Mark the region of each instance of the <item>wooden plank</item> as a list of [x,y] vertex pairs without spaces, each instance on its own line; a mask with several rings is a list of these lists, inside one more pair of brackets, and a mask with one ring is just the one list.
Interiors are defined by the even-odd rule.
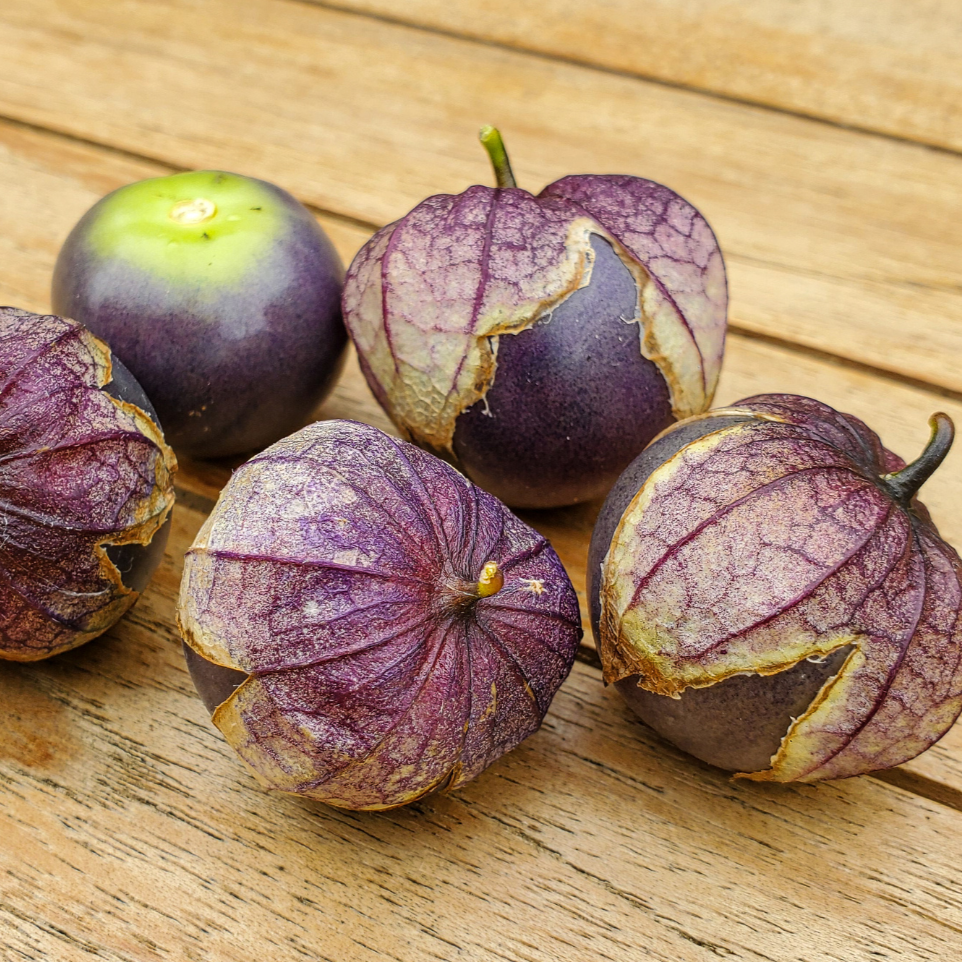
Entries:
[[[39,311],[48,310],[49,280],[58,248],[77,217],[102,194],[134,179],[164,174],[169,168],[128,158],[45,133],[0,123],[0,192],[13,201],[0,207],[0,301]],[[925,390],[887,382],[862,372],[737,336],[731,339],[719,395],[722,404],[759,392],[780,391],[812,395],[861,417],[878,430],[888,445],[908,458],[920,448],[926,433],[926,419],[936,409],[944,409],[962,425],[962,404],[933,395]],[[525,517],[551,539],[578,589],[583,612],[587,610],[584,588],[587,547],[598,504],[545,512],[528,512]],[[960,444],[925,487],[925,499],[949,542],[962,546],[962,448]],[[318,416],[356,418],[390,431],[391,425],[372,397],[352,356],[344,375]],[[957,726],[939,746],[907,766],[912,771],[962,794],[962,726]],[[178,483],[180,488],[212,502],[229,476],[229,467],[222,464],[184,464]],[[320,218],[346,260],[368,236],[365,231],[332,218]]]
[[556,0],[518,4],[505,0],[475,0],[471,4],[436,0],[315,0],[320,6],[352,10],[612,70],[697,89],[954,150],[962,150],[962,8],[953,0],[940,0],[908,5],[898,0],[851,0],[830,5],[818,0],[770,0],[735,3],[725,0],[611,0],[602,3]]
[[962,160],[944,153],[666,87],[286,0],[253,0],[240,6],[224,0],[127,0],[120,18],[113,2],[10,0],[0,10],[0,113],[147,155],[173,165],[227,167],[276,180],[316,206],[377,225],[399,216],[425,195],[491,179],[474,133],[482,121],[497,121],[507,133],[521,182],[534,188],[573,170],[625,171],[667,182],[698,204],[717,229],[732,272],[732,319],[740,329],[799,343],[962,394],[962,258]]
[[870,779],[796,788],[739,783],[675,753],[633,720],[592,669],[577,664],[540,733],[458,793],[385,814],[352,814],[261,791],[210,724],[188,681],[172,625],[181,554],[204,517],[180,504],[168,556],[147,594],[124,622],[101,640],[47,663],[7,666],[0,678],[7,723],[0,749],[0,874],[0,944],[4,958],[233,961],[240,958],[344,960],[620,960],[797,960],[948,959],[962,951],[962,903],[956,883],[962,814]]

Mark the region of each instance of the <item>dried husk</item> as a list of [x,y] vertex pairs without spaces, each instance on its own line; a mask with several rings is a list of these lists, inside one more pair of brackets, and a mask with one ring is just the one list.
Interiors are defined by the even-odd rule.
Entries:
[[177,461],[148,413],[101,390],[111,379],[111,350],[77,322],[52,315],[41,316],[11,308],[0,308],[0,658],[23,661],[41,659],[77,646],[108,630],[136,600],[137,592],[125,586],[106,550],[108,546],[147,545],[166,521],[174,502],[173,479]]
[[838,778],[898,765],[925,750],[949,729],[962,707],[961,561],[953,548],[943,541],[920,502],[895,498],[886,480],[905,466],[861,421],[806,398],[770,394],[740,401],[728,412],[745,418],[687,444],[648,477],[622,517],[603,563],[601,578],[601,651],[608,683],[638,675],[641,688],[674,698],[690,687],[705,688],[739,673],[772,674],[846,647],[850,653],[807,710],[793,722],[769,768],[748,777],[778,781]]
[[[353,809],[381,809],[405,804],[435,789],[459,787],[538,728],[554,694],[570,670],[581,634],[578,601],[563,567],[547,542],[490,496],[432,455],[360,423],[333,421],[314,424],[269,448],[236,471],[186,557],[178,614],[184,640],[201,658],[249,676],[213,713],[213,721],[265,786]],[[492,561],[504,582],[486,582]]]
[[457,417],[485,396],[496,375],[499,335],[522,332],[591,280],[593,257],[590,237],[597,235],[608,241],[636,280],[639,304],[633,321],[639,324],[639,352],[657,365],[667,383],[676,419],[703,412],[711,402],[719,375],[726,326],[727,288],[721,253],[711,229],[697,210],[668,188],[637,177],[585,175],[559,179],[536,197],[521,189],[474,186],[457,196],[439,195],[426,199],[401,220],[380,230],[359,253],[348,271],[343,300],[345,320],[371,388],[400,431],[419,444],[450,456]]

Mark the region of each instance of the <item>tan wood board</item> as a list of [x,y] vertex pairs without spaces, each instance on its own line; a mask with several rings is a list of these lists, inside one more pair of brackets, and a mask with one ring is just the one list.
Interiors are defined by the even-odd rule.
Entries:
[[649,176],[675,187],[700,207],[716,228],[731,269],[733,322],[742,330],[798,343],[962,393],[962,258],[962,160],[951,154],[626,77],[287,0],[249,0],[245,3],[141,0],[9,0],[0,9],[0,113],[152,157],[178,167],[223,167],[274,179],[314,206],[377,225],[398,217],[426,195],[492,179],[475,136],[480,122],[495,121],[505,129],[521,183],[534,189],[571,171],[619,171]]
[[[49,280],[59,245],[81,214],[104,193],[133,179],[166,173],[162,166],[119,156],[103,149],[75,143],[55,135],[0,123],[0,193],[13,200],[0,208],[0,301],[38,311],[48,311]],[[962,426],[962,404],[911,387],[734,335],[730,340],[719,398],[723,404],[760,392],[781,391],[812,395],[859,416],[880,432],[886,444],[910,458],[924,443],[927,416],[938,408],[947,410]],[[528,512],[525,517],[551,539],[578,589],[583,612],[587,611],[584,588],[587,548],[597,504],[549,512]],[[962,809],[962,726],[957,726],[939,745],[902,769],[935,784],[902,783]],[[954,544],[962,544],[962,445],[958,447],[926,486],[924,496],[944,534]],[[391,425],[370,394],[353,358],[320,416],[357,418],[391,431]],[[180,489],[202,497],[208,506],[229,476],[228,464],[186,464],[178,482]],[[368,232],[328,217],[320,218],[344,258],[349,260]]]
[[870,779],[795,788],[738,782],[676,753],[632,719],[594,669],[578,664],[553,705],[542,731],[459,792],[385,814],[352,814],[261,791],[210,724],[190,685],[171,624],[183,550],[204,518],[181,503],[165,562],[136,609],[104,638],[47,663],[1,666],[0,679],[7,726],[0,744],[0,875],[0,953],[5,959],[233,961],[240,959],[420,962],[425,959],[596,962],[604,960],[791,960],[950,959],[962,952],[962,901],[956,885],[962,814]]
[[846,0],[840,4],[813,0],[612,0],[587,4],[578,0],[544,0],[520,4],[505,0],[475,0],[471,3],[452,3],[448,0],[339,0],[319,6],[355,10],[525,50],[645,77],[952,149],[962,151],[962,7],[954,0],[928,0],[924,3],[905,3],[900,0]]

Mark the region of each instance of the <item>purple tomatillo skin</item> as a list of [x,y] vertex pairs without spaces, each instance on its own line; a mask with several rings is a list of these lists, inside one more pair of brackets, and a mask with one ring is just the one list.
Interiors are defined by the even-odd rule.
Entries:
[[896,499],[883,478],[905,467],[861,421],[806,398],[768,394],[671,429],[642,454],[614,488],[599,518],[588,561],[593,622],[608,682],[614,682],[641,716],[681,747],[710,762],[769,780],[811,780],[845,777],[900,764],[925,750],[949,729],[962,707],[960,560],[939,536],[924,507],[914,497],[907,505]]
[[724,267],[715,237],[698,211],[668,188],[636,177],[586,175],[558,180],[536,197],[520,189],[474,186],[458,196],[431,196],[401,220],[376,233],[349,267],[343,298],[344,317],[372,391],[401,430],[415,442],[454,459],[477,482],[516,507],[546,507],[599,497],[649,440],[672,420],[703,412],[715,391],[724,344],[727,298]]
[[[592,237],[595,261],[589,286],[577,290],[528,330],[500,337],[496,377],[484,398],[459,416],[452,445],[459,464],[477,484],[520,507],[541,507],[563,504],[604,496],[626,465],[650,439],[653,431],[660,431],[674,421],[667,385],[657,366],[639,353],[637,325],[619,320],[633,317],[637,307],[637,288],[633,277],[605,240]],[[509,489],[505,490],[503,463],[514,465]],[[515,416],[528,410],[537,412],[537,417]],[[498,452],[493,464],[490,452]]]
[[[377,809],[403,805],[431,791],[462,785],[538,728],[555,692],[570,670],[581,634],[578,599],[551,545],[496,501],[437,458],[361,423],[334,421],[312,424],[257,456],[236,471],[186,557],[178,616],[185,642],[203,660],[249,676],[235,689],[239,677],[207,672],[200,686],[211,704],[226,696],[213,710],[213,721],[265,785],[348,808]],[[504,579],[498,592],[480,598],[475,589],[488,562],[495,562]]]
[[114,367],[109,348],[78,323],[52,315],[42,316],[12,308],[0,308],[0,657],[20,661],[38,660],[80,645],[107,630],[134,603],[163,554],[174,497],[172,479],[177,462],[148,410],[137,403],[145,398],[128,373]]
[[339,311],[343,266],[333,246],[309,212],[286,191],[261,181],[287,215],[284,229],[275,239],[269,251],[238,284],[211,297],[205,287],[170,282],[119,259],[98,256],[86,239],[106,198],[88,211],[71,232],[57,260],[51,297],[56,312],[77,319],[106,340],[140,383],[156,407],[168,441],[180,454],[203,458],[229,456],[261,448],[298,427],[331,388],[343,364],[347,339]]

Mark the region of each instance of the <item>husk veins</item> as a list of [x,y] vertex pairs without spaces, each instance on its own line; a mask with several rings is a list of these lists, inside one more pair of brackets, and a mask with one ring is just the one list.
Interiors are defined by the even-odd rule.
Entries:
[[624,513],[602,565],[601,643],[606,683],[639,674],[642,688],[676,698],[688,687],[707,687],[739,673],[771,674],[850,645],[851,651],[837,674],[827,681],[809,709],[791,725],[769,769],[745,777],[778,781],[838,778],[896,765],[920,753],[945,733],[962,708],[960,561],[954,551],[939,538],[922,505],[901,506],[894,501],[880,478],[904,466],[861,422],[808,399],[772,395],[737,403],[751,419],[702,436],[654,470]]
[[168,517],[174,503],[173,480],[177,461],[151,418],[138,407],[108,395],[100,389],[111,381],[110,348],[76,322],[51,315],[39,316],[7,307],[0,312],[0,439],[0,658],[23,661],[38,660],[83,644],[109,628],[135,601],[138,593],[124,585],[120,573],[107,554],[107,546],[149,543]]
[[[407,803],[441,787],[457,788],[537,728],[555,691],[570,669],[581,633],[577,601],[563,568],[547,542],[447,465],[416,448],[352,421],[315,423],[259,455],[237,471],[187,554],[178,615],[184,639],[203,658],[250,675],[212,715],[216,725],[265,786],[353,809],[382,809]],[[482,584],[496,574],[504,578],[497,592]]]
[[400,430],[417,443],[450,456],[457,416],[484,398],[496,378],[498,338],[526,330],[591,281],[593,234],[608,241],[634,278],[638,291],[639,350],[663,372],[676,418],[686,418],[708,407],[716,387],[724,338],[727,297],[723,267],[714,236],[696,210],[666,188],[638,178],[575,177],[556,182],[535,198],[523,190],[473,187],[456,197],[442,195],[429,198],[401,220],[377,233],[350,266],[344,294],[345,319],[374,392]]

